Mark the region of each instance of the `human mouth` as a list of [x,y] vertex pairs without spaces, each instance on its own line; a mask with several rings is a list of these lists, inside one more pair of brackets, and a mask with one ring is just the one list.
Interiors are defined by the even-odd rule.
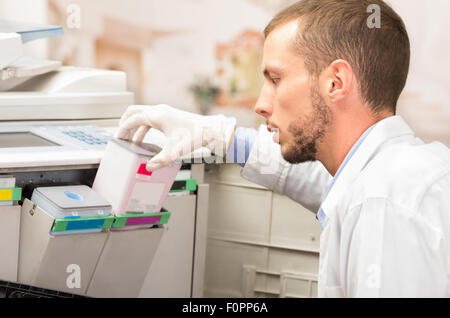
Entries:
[[273,132],[278,129],[278,128],[270,123],[267,123],[267,129],[269,132]]
[[275,129],[271,132],[274,132],[273,139],[274,142],[278,144],[279,142],[280,144],[279,135],[279,130],[277,129]]
[[273,133],[273,140],[274,142],[279,143],[279,128],[273,127],[275,126],[268,125],[267,128],[270,133]]

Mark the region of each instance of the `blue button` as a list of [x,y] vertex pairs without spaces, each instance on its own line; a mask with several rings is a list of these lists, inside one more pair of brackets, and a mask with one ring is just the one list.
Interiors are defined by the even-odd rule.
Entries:
[[80,195],[76,193],[70,191],[66,191],[64,192],[67,197],[74,200],[79,201],[83,201],[83,197]]

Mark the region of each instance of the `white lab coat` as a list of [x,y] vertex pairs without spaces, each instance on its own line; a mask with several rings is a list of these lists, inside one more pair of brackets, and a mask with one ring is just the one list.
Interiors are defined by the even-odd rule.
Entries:
[[318,293],[320,297],[450,297],[450,150],[441,143],[425,144],[416,137],[400,116],[393,116],[378,123],[363,142],[344,168],[326,199],[322,202],[331,179],[330,175],[319,162],[290,165],[282,159],[279,148],[272,140],[265,127],[261,128],[242,174],[244,178],[286,195],[313,211],[317,212],[321,204],[326,216],[326,225],[320,237],[319,287]]

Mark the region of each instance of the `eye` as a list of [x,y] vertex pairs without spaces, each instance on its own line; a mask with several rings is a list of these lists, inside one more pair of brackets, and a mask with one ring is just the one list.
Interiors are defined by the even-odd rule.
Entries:
[[275,85],[277,85],[279,83],[280,79],[281,78],[272,78],[271,76],[270,81]]

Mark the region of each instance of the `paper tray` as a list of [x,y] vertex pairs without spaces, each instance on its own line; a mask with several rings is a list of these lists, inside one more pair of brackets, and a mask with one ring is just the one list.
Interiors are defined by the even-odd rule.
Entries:
[[124,214],[116,215],[112,228],[120,228],[132,226],[132,227],[137,226],[151,226],[167,224],[169,220],[171,213],[167,211],[163,211],[158,213],[150,213],[128,214]]
[[[76,294],[82,295],[86,293],[88,285],[94,272],[98,260],[109,234],[103,232],[91,234],[59,236],[52,236],[49,232],[56,220],[50,216],[28,199],[25,199],[21,209],[18,278],[19,283]],[[78,279],[80,286],[75,288],[67,282],[71,274],[70,270],[75,267],[80,269]]]
[[115,218],[114,216],[108,216],[104,217],[86,217],[74,218],[56,219],[52,228],[51,232],[66,232],[88,230],[100,230],[98,231],[105,230],[111,228]]

